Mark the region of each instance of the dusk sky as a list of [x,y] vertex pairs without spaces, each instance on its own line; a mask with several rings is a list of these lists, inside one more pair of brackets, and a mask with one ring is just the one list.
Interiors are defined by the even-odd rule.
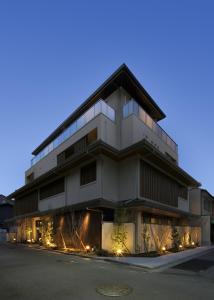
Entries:
[[121,64],[125,62],[168,117],[159,123],[178,144],[180,166],[202,183],[204,188],[214,194],[213,176],[214,162],[214,34],[214,2],[205,0],[155,1],[115,0],[101,1],[43,0],[31,1],[14,0],[10,1],[0,1],[0,135],[1,142],[0,155],[0,194],[9,194],[24,184],[24,171],[30,167],[31,152]]

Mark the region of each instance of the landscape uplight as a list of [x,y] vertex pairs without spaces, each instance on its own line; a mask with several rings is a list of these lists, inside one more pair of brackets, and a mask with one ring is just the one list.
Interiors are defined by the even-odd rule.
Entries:
[[120,248],[116,250],[116,253],[117,255],[121,255],[122,253],[122,248],[121,250]]
[[87,252],[89,252],[91,247],[89,246],[91,245],[86,245],[85,248]]

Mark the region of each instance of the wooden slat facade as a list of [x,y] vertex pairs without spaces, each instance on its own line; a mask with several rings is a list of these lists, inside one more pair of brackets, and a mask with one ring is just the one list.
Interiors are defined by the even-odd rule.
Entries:
[[56,195],[65,191],[65,182],[64,177],[55,181],[50,183],[50,184],[43,186],[45,187],[40,188],[40,200],[45,199],[52,196]]
[[145,198],[176,207],[178,206],[178,197],[183,197],[181,198],[187,199],[187,188],[178,183],[177,181],[166,175],[149,164],[144,161],[141,161],[140,182],[140,195]]
[[100,212],[92,211],[75,211],[54,216],[54,238],[58,246],[62,248],[66,246],[66,247],[71,248],[77,248],[81,249],[85,247],[83,246],[89,245],[92,247],[101,248],[102,216]]
[[38,211],[38,191],[34,191],[34,192],[28,194],[24,196],[17,198],[16,197],[15,206],[15,216],[22,215],[35,212]]

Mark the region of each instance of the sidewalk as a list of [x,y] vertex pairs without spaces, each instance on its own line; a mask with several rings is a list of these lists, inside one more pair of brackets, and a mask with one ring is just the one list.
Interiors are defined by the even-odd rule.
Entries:
[[149,257],[109,257],[93,256],[85,254],[81,254],[65,252],[60,250],[53,250],[41,247],[30,245],[16,244],[16,245],[38,249],[45,251],[57,252],[66,255],[71,255],[86,258],[97,260],[101,260],[116,263],[124,264],[132,266],[140,267],[146,269],[150,271],[161,271],[168,268],[184,262],[188,261],[192,259],[203,255],[211,251],[214,251],[214,246],[203,246],[175,253],[172,253],[153,258]]
[[199,256],[203,255],[212,250],[214,250],[214,246],[204,246],[184,251],[176,253],[173,253],[152,258],[146,257],[109,257],[102,258],[106,261],[108,261],[115,262],[140,267],[155,271],[155,269],[159,271],[176,265],[187,261]]

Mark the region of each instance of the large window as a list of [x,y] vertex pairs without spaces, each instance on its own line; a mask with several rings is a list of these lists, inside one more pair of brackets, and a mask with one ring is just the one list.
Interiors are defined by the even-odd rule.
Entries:
[[36,163],[57,147],[85,125],[99,114],[101,113],[102,114],[109,118],[110,120],[115,121],[115,110],[111,107],[104,101],[100,100],[89,109],[81,116],[67,127],[61,134],[57,137],[47,146],[36,155],[31,161],[31,165],[33,165]]
[[93,162],[81,168],[80,173],[80,185],[84,185],[89,183],[92,182],[96,181],[96,162],[97,161]]
[[40,189],[40,200],[53,196],[60,193],[64,192],[64,178],[61,178],[45,186]]

